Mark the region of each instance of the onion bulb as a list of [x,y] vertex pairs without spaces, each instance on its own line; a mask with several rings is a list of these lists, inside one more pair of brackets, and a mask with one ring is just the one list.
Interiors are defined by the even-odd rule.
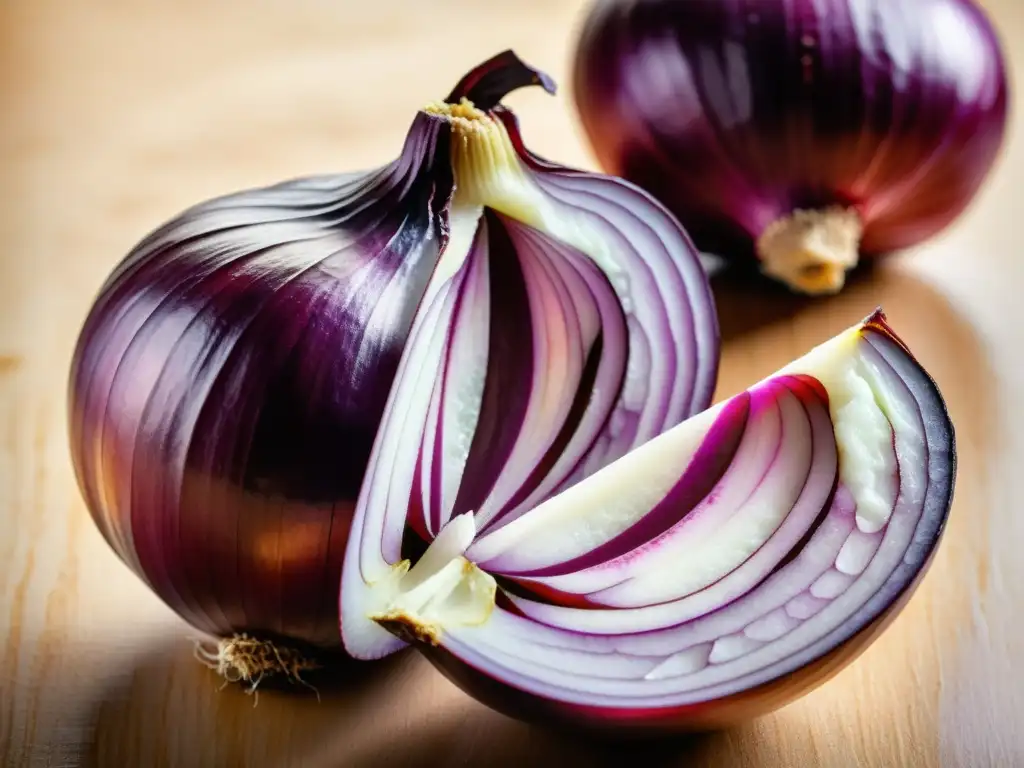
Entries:
[[796,292],[821,295],[838,292],[857,262],[921,243],[940,232],[965,210],[987,177],[1004,142],[1008,109],[1007,65],[991,23],[975,0],[643,0],[596,0],[582,26],[574,59],[574,96],[582,124],[601,166],[650,190],[677,215],[701,249],[755,267]]
[[[502,469],[483,476],[441,459],[429,440],[436,423],[428,402],[448,372],[410,344],[402,361],[423,375],[415,392],[394,388],[353,522],[341,590],[343,637],[352,655],[368,659],[388,652],[399,639],[413,642],[454,682],[489,706],[516,717],[588,727],[663,730],[719,726],[764,713],[813,688],[854,658],[900,610],[925,572],[947,521],[957,467],[954,434],[940,392],[878,311],[748,389],[671,428],[571,486],[511,514],[500,508]],[[415,562],[401,554],[402,541],[426,530],[433,541]],[[497,478],[469,509],[452,509],[448,501]],[[448,495],[426,493],[427,464]],[[448,283],[468,280],[474,267],[468,261]]]
[[226,676],[257,683],[266,673],[300,677],[321,650],[340,651],[338,585],[357,498],[388,515],[387,535],[375,543],[377,555],[397,560],[406,521],[426,543],[471,509],[481,530],[507,522],[710,405],[718,365],[718,328],[710,290],[693,246],[676,220],[647,193],[619,179],[577,171],[542,160],[526,150],[513,114],[498,102],[508,91],[530,84],[554,91],[551,80],[506,51],[470,72],[445,100],[429,104],[415,115],[398,159],[372,171],[307,177],[202,202],[178,215],[142,240],[109,276],[84,323],[72,364],[69,408],[72,457],[86,505],[112,549],[172,610],[220,643],[199,653]]

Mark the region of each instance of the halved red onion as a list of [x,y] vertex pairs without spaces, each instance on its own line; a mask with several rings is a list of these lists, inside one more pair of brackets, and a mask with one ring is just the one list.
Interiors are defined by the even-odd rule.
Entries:
[[[426,431],[427,400],[435,380],[473,379],[473,368],[454,371],[437,362],[424,366],[417,394],[396,387],[374,452],[374,475],[358,505],[342,589],[342,631],[350,653],[369,658],[408,638],[457,684],[493,708],[526,719],[648,729],[715,727],[776,708],[823,681],[856,656],[899,611],[926,570],[945,524],[952,499],[956,462],[954,431],[937,387],[878,312],[763,381],[632,449],[616,461],[527,509],[498,508],[485,493],[464,506],[442,508],[441,527],[426,527],[434,539],[415,566],[398,553],[407,522],[400,509],[432,510],[431,501],[407,476],[423,450],[416,436]],[[440,473],[453,488],[476,487],[485,473],[462,473],[462,465]],[[477,248],[493,242],[500,219],[486,219],[477,232]],[[504,444],[500,431],[488,441],[493,450]],[[464,280],[470,282],[474,267],[468,260]]]
[[[509,90],[531,84],[554,90],[551,80],[506,51],[471,71],[444,102],[430,104],[416,115],[397,160],[372,172],[307,178],[225,196],[190,208],[144,239],[110,275],[84,325],[72,365],[69,407],[72,457],[87,506],[113,550],[170,606],[195,627],[220,638],[339,647],[337,585],[359,490],[374,513],[358,527],[380,530],[378,557],[397,562],[407,522],[428,543],[456,516],[472,508],[481,528],[496,528],[710,404],[718,368],[718,326],[710,290],[689,237],[660,204],[628,183],[540,161],[526,150],[511,112],[497,104]],[[374,579],[372,558],[364,574]]]

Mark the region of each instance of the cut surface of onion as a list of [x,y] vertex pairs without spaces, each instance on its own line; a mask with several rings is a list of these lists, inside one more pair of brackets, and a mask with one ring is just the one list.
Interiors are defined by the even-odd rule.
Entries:
[[[382,473],[359,504],[342,589],[342,628],[350,653],[368,655],[393,641],[366,631],[371,621],[394,637],[412,641],[459,686],[496,709],[521,717],[658,728],[718,725],[775,708],[825,679],[855,657],[910,597],[940,539],[951,503],[956,466],[954,433],[938,388],[878,311],[764,380],[634,448],[580,481],[512,512],[496,482],[464,506],[444,507],[434,522],[406,520],[394,505],[428,516],[431,500],[408,479],[393,455],[417,467],[433,380],[418,385],[416,396],[395,396],[392,410],[418,399],[423,418],[381,428],[375,462]],[[430,531],[432,541],[415,565],[399,555],[398,543],[410,528]],[[465,472],[468,462],[440,472],[457,498],[484,476]],[[489,449],[511,457],[500,431],[489,436]],[[468,370],[439,370],[433,377],[474,377]],[[501,461],[502,470],[522,483],[515,461]],[[524,415],[547,393],[531,389]],[[511,420],[516,428],[529,423],[527,415]]]
[[[422,596],[422,567],[415,567],[395,581],[404,543],[459,542],[444,535],[457,519],[472,527],[467,544],[484,532],[501,530],[535,507],[710,404],[718,358],[716,322],[708,285],[685,231],[645,193],[619,180],[571,171],[534,156],[524,147],[514,115],[500,106],[485,112],[466,99],[428,105],[423,113],[449,126],[455,191],[450,202],[448,240],[419,305],[376,440],[353,524],[369,547],[349,546],[342,578],[381,584],[380,592],[404,592],[413,578]],[[376,611],[359,590],[342,592],[345,647],[356,656],[376,657],[393,651],[402,642],[369,618]],[[444,584],[458,571],[442,569]]]

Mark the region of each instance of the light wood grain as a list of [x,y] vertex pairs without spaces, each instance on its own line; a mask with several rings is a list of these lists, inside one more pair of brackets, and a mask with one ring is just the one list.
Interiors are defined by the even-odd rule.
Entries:
[[[88,303],[108,270],[141,235],[189,203],[221,192],[312,172],[366,167],[392,157],[421,102],[444,94],[466,67],[509,45],[565,83],[571,33],[579,18],[579,0],[524,0],[496,5],[468,0],[259,0],[228,2],[117,0],[6,0],[0,7],[0,763],[6,766],[195,767],[621,764],[633,751],[576,743],[495,715],[466,697],[414,654],[354,671],[351,686],[316,699],[264,693],[257,704],[237,689],[218,690],[218,679],[192,661],[188,630],[114,557],[90,522],[75,486],[66,449],[64,396],[69,354]],[[1024,145],[1015,123],[1013,139],[989,185],[967,215],[939,241],[893,260],[835,300],[804,305],[735,288],[718,291],[726,339],[719,396],[734,393],[880,305],[942,386],[958,429],[961,458],[955,508],[944,544],[927,580],[899,620],[864,656],[825,687],[776,714],[738,729],[654,749],[655,763],[684,766],[1024,766],[1024,618],[1024,508],[1024,295],[1020,235]],[[571,164],[591,166],[563,89],[557,98],[522,92],[511,97],[535,150]],[[1024,12],[1018,0],[990,0],[1020,81]]]

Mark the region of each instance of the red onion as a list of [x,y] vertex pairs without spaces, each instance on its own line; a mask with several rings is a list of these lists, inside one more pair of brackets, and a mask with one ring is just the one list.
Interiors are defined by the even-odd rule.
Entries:
[[839,291],[859,258],[870,258],[917,244],[935,235],[957,218],[979,190],[1003,144],[1008,110],[1006,63],[989,19],[971,0],[597,0],[584,24],[575,57],[574,95],[583,126],[603,169],[638,183],[661,199],[680,219],[701,249],[753,265],[796,291],[815,295]]
[[[662,433],[573,485],[520,506],[507,504],[505,476],[524,477],[515,459],[475,473],[437,448],[434,398],[454,381],[474,379],[474,370],[446,367],[427,342],[407,344],[355,514],[341,587],[342,632],[349,652],[372,659],[409,640],[458,685],[496,710],[534,721],[649,731],[719,726],[767,712],[819,684],[855,657],[894,618],[926,571],[948,518],[956,470],[955,435],[939,390],[878,312],[763,381]],[[437,286],[412,332],[444,335],[460,318],[444,311],[448,285],[469,297],[476,289],[472,257]],[[402,545],[418,535],[433,539],[423,555],[402,555]],[[474,442],[491,427],[482,419],[466,426]],[[526,424],[515,411],[505,424]],[[452,505],[466,496],[473,504]]]
[[[226,675],[256,682],[267,672],[298,676],[310,663],[309,650],[339,649],[338,586],[356,498],[375,498],[384,471],[391,475],[390,528],[377,550],[397,557],[405,517],[428,540],[451,518],[475,508],[485,521],[511,518],[710,405],[717,369],[717,322],[709,288],[692,244],[676,220],[646,193],[625,182],[540,161],[524,148],[513,114],[497,103],[508,91],[528,84],[554,85],[507,51],[470,72],[443,103],[430,104],[415,116],[398,160],[373,171],[303,178],[219,198],[188,209],[144,239],[110,275],[84,324],[72,365],[69,403],[72,456],[86,504],[110,546],[151,589],[191,625],[224,641],[203,655]],[[455,493],[449,462],[470,479]],[[391,425],[368,463],[385,413]],[[396,423],[407,420],[430,429],[403,429],[396,445]]]

